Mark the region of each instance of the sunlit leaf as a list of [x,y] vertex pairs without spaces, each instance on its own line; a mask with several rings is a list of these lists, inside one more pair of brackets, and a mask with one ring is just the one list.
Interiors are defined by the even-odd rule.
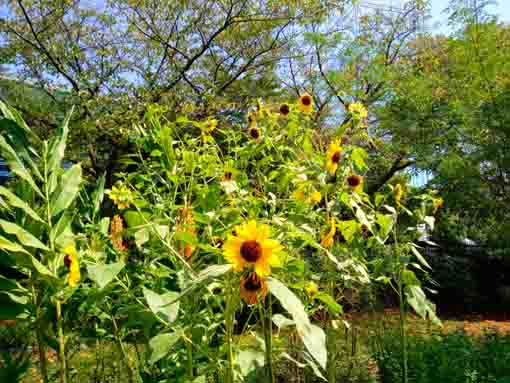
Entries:
[[179,293],[175,292],[168,292],[162,295],[156,293],[150,289],[144,288],[143,293],[150,308],[153,313],[158,316],[167,323],[171,323],[175,321],[177,317],[179,309],[179,301],[176,299],[179,297]]
[[155,363],[167,355],[172,351],[173,347],[180,337],[177,333],[168,333],[166,334],[160,334],[154,337],[149,341],[150,355],[149,363],[153,364]]
[[9,190],[1,185],[0,187],[0,196],[4,196],[7,200],[9,204],[13,207],[22,209],[25,213],[35,220],[40,222],[44,222],[39,216],[27,203],[22,200]]
[[94,281],[99,287],[101,289],[105,288],[122,270],[125,266],[124,262],[120,261],[120,262],[108,264],[98,265],[87,265],[87,271],[90,279]]
[[321,367],[325,368],[327,360],[326,337],[324,331],[320,328],[311,324],[302,302],[282,283],[274,278],[270,277],[267,282],[270,291],[278,300],[282,306],[292,317],[296,325],[297,331],[304,343],[308,351],[315,359]]
[[30,233],[21,227],[13,223],[0,219],[0,226],[6,233],[10,234],[15,235],[20,243],[25,246],[42,249],[43,250],[49,250],[49,248],[38,239]]
[[63,173],[59,188],[55,192],[51,204],[51,212],[54,217],[70,206],[73,202],[78,194],[82,181],[82,169],[80,164],[75,164]]

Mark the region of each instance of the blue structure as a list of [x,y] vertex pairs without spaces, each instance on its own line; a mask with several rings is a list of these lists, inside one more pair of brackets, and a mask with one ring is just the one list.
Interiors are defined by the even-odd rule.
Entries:
[[7,165],[1,158],[0,160],[0,185],[5,183],[11,177],[11,173],[7,166]]
[[[1,185],[7,182],[13,175],[4,160],[0,158],[0,185]],[[64,169],[66,169],[70,168],[73,164],[72,162],[68,161],[63,161],[63,165]]]

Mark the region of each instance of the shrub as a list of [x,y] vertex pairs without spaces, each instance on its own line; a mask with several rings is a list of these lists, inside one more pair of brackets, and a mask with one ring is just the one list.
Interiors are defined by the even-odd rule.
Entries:
[[[409,381],[415,383],[456,383],[465,382],[488,383],[504,382],[510,378],[510,336],[493,333],[488,333],[479,338],[473,338],[462,332],[457,332],[444,335],[435,334],[430,336],[413,336],[408,338],[408,355]],[[402,356],[399,337],[390,331],[380,336],[378,349],[375,353],[378,362],[383,383],[392,383],[402,381],[400,363]]]

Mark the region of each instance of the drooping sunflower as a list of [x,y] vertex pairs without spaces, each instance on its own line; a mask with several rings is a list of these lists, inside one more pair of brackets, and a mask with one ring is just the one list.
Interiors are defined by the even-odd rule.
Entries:
[[438,198],[434,198],[433,203],[434,210],[434,214],[436,213],[438,209],[440,209],[444,207],[444,202],[443,198],[439,197]]
[[304,291],[305,289],[305,291],[309,297],[309,298],[313,300],[315,298],[319,291],[319,289],[316,283],[312,281],[309,281],[305,286]]
[[341,139],[335,140],[329,145],[326,156],[326,169],[332,176],[337,172],[338,164],[341,158],[342,152],[341,143]]
[[280,260],[277,254],[284,249],[277,240],[269,239],[270,230],[269,226],[262,224],[257,224],[255,220],[251,220],[246,223],[240,225],[235,228],[235,235],[229,235],[223,247],[223,253],[226,260],[233,265],[234,271],[241,271],[246,267],[253,266],[256,274],[260,277],[264,277],[271,274],[271,266],[280,266]]
[[299,109],[304,113],[307,114],[311,113],[313,110],[313,100],[312,96],[307,93],[305,93],[299,97],[298,102]]
[[330,222],[330,228],[329,232],[325,234],[320,243],[323,247],[327,248],[331,247],[334,243],[334,237],[336,233],[336,222],[334,217],[331,217]]
[[231,181],[232,179],[232,171],[228,170],[225,170],[223,174],[222,182],[223,181]]
[[309,201],[312,204],[317,204],[321,202],[322,196],[320,192],[318,191],[313,191],[310,196]]
[[297,189],[299,190],[295,190],[292,194],[292,198],[299,201],[304,201],[306,198],[305,192],[301,189]]
[[74,245],[69,245],[64,248],[64,262],[65,266],[69,269],[68,282],[69,287],[75,287],[80,280],[81,276],[80,271],[80,267],[78,259],[78,254]]
[[360,230],[363,238],[368,238],[370,235],[369,227],[365,224],[361,224],[360,226]]
[[284,103],[280,105],[279,110],[281,116],[283,117],[287,117],[290,111],[290,108],[288,104]]
[[404,191],[402,185],[399,183],[394,187],[393,191],[394,197],[397,204],[398,205],[402,204],[401,203],[401,201]]
[[362,186],[363,178],[360,176],[356,174],[351,174],[346,179],[349,186],[356,191],[358,191]]
[[[179,210],[179,216],[177,221],[176,232],[185,232],[190,234],[194,237],[196,237],[196,230],[194,224],[193,209],[187,206]],[[178,249],[179,247],[179,253],[187,259],[191,257],[195,249],[194,245],[187,243],[180,243]]]
[[110,226],[110,236],[114,249],[121,253],[127,251],[128,249],[123,238],[124,227],[124,223],[122,217],[118,214],[113,217]]
[[257,125],[257,121],[255,113],[254,114],[253,112],[248,114],[248,127],[247,131],[249,136],[253,139],[258,140],[260,137],[260,131]]
[[248,131],[249,136],[255,140],[258,140],[260,137],[260,131],[256,125],[255,126],[251,126]]
[[203,128],[203,130],[204,132],[209,134],[211,133],[217,128],[218,122],[215,118],[209,118],[206,122]]
[[257,275],[258,274],[252,272],[246,277],[241,277],[240,282],[240,297],[248,304],[256,304],[259,300],[263,300],[267,294],[268,289],[265,280]]

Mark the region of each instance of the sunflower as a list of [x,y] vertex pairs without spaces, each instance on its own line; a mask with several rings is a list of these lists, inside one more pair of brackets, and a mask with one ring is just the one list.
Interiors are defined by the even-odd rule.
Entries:
[[123,239],[124,223],[122,217],[119,215],[115,215],[112,220],[110,226],[110,236],[114,249],[120,252],[125,252],[128,250],[125,244]]
[[[196,230],[194,226],[194,220],[193,213],[192,209],[188,207],[183,207],[179,212],[179,217],[177,223],[176,232],[185,232],[196,238]],[[188,243],[180,243],[179,246],[179,253],[187,259],[191,257],[196,247]]]
[[307,93],[305,93],[299,97],[298,102],[299,109],[304,113],[307,114],[311,113],[313,110],[313,100],[312,96]]
[[351,175],[347,177],[347,181],[348,185],[356,191],[361,187],[363,179],[362,178],[362,177],[356,174],[351,174]]
[[322,196],[320,192],[318,191],[313,191],[310,196],[309,201],[312,204],[317,204],[321,202]]
[[110,198],[119,209],[125,209],[129,207],[132,202],[133,198],[130,190],[127,186],[123,184],[119,184],[118,186],[113,185],[111,191],[107,192]]
[[312,281],[310,281],[305,285],[304,289],[307,294],[312,300],[315,298],[318,293],[319,289],[316,283]]
[[257,224],[257,221],[252,220],[235,228],[235,235],[229,235],[223,247],[224,256],[227,261],[232,264],[235,271],[241,271],[247,266],[254,265],[255,273],[260,277],[264,277],[271,274],[271,266],[280,266],[280,258],[276,255],[284,249],[277,240],[269,239],[270,230],[269,226],[262,224]]
[[359,102],[355,102],[350,104],[349,103],[348,110],[349,112],[357,116],[361,119],[367,118],[368,114],[367,110],[363,104]]
[[257,122],[256,113],[254,112],[249,112],[247,116],[248,123],[249,127],[256,126]]
[[218,121],[217,120],[213,118],[209,118],[206,122],[203,128],[203,131],[208,134],[212,133],[217,127],[218,123]]
[[436,198],[433,199],[434,214],[436,213],[438,209],[440,209],[444,207],[444,202],[442,198],[440,197]]
[[281,104],[279,110],[281,116],[286,117],[287,117],[290,111],[290,108],[288,104],[284,103],[285,104]]
[[248,304],[256,304],[259,300],[263,300],[267,294],[267,285],[264,279],[260,277],[255,273],[251,272],[247,277],[241,277],[240,282],[240,297]]
[[231,181],[232,179],[232,171],[228,170],[225,170],[223,176],[222,181]]
[[341,159],[342,149],[340,145],[342,140],[338,139],[329,144],[326,156],[327,157],[326,164],[326,168],[328,172],[332,175],[336,173],[340,159]]
[[306,198],[305,193],[302,189],[298,189],[292,193],[292,198],[299,201],[304,201]]
[[323,247],[328,248],[332,246],[334,242],[334,237],[336,233],[336,223],[334,217],[331,217],[330,222],[331,227],[330,228],[329,232],[322,238],[320,243]]
[[360,226],[360,230],[363,238],[367,238],[370,235],[369,228],[366,224],[361,224]]
[[81,277],[80,270],[80,266],[78,260],[78,254],[74,245],[69,245],[64,248],[64,262],[65,266],[69,269],[68,284],[71,287],[75,287],[79,282]]
[[260,131],[257,127],[256,124],[255,126],[251,126],[248,131],[248,133],[252,139],[258,140],[260,137]]

